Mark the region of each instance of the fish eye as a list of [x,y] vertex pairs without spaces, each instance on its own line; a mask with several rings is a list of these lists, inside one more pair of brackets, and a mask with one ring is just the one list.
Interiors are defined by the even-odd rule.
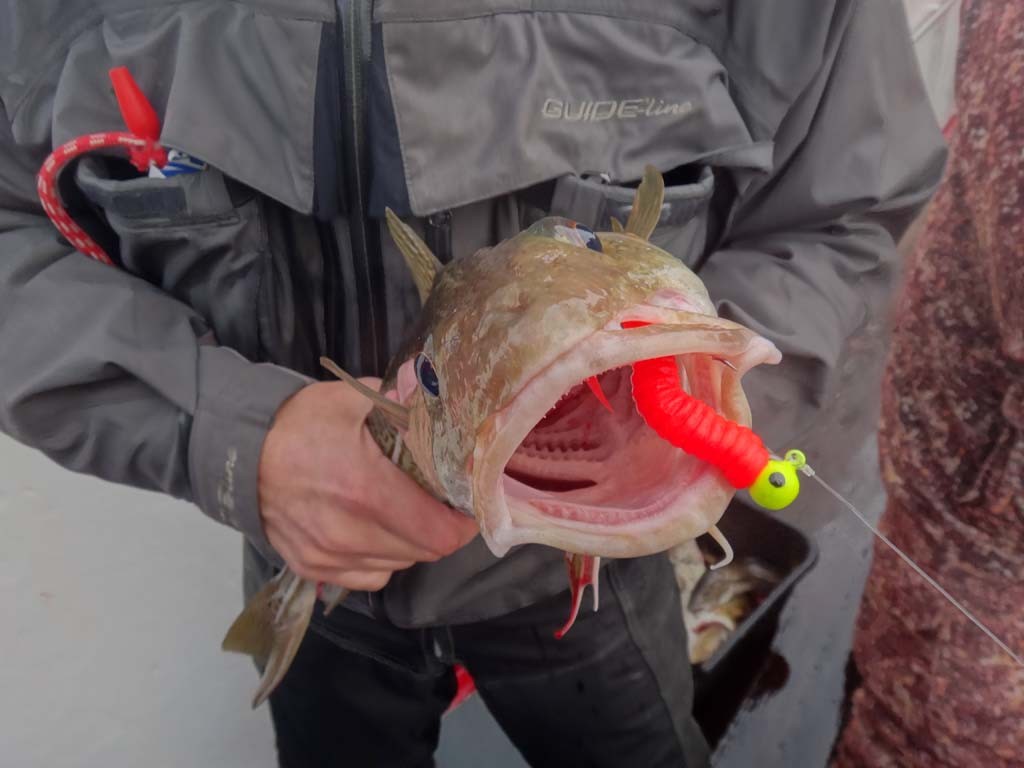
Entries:
[[591,229],[575,222],[568,222],[564,224],[556,224],[553,229],[553,237],[558,240],[599,252],[604,252],[600,240]]
[[438,378],[435,370],[429,358],[425,354],[421,353],[417,356],[414,367],[417,379],[421,387],[429,394],[434,397],[438,397],[440,393],[440,387]]

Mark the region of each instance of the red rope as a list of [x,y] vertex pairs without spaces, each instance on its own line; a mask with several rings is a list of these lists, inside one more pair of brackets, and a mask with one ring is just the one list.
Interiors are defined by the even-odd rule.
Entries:
[[111,148],[127,149],[132,163],[141,171],[148,170],[150,162],[160,165],[166,164],[166,151],[156,143],[121,131],[90,134],[69,141],[59,147],[47,157],[37,176],[37,192],[44,210],[57,229],[71,245],[81,252],[105,264],[114,265],[109,256],[86,232],[71,219],[59,194],[57,183],[60,174],[71,161],[88,153]]
[[130,161],[140,173],[146,174],[152,164],[162,168],[167,162],[167,153],[158,143],[160,123],[155,111],[126,67],[120,66],[110,70],[109,74],[123,119],[129,130],[96,133],[82,136],[67,142],[53,151],[46,159],[37,176],[37,192],[44,210],[59,232],[79,251],[105,264],[114,265],[109,255],[80,227],[72,220],[59,193],[58,181],[60,174],[71,161],[85,154],[111,148],[127,150]]

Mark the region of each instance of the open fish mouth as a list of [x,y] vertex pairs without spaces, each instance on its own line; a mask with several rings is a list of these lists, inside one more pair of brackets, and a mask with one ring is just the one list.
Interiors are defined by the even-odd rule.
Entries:
[[[629,311],[558,358],[528,382],[505,408],[493,415],[478,435],[473,461],[473,502],[485,541],[499,557],[518,544],[541,543],[569,551],[609,557],[634,557],[661,551],[706,532],[720,517],[735,491],[718,469],[672,446],[647,425],[633,404],[631,378],[633,362],[659,357],[674,356],[682,388],[732,421],[749,426],[751,414],[739,383],[743,374],[760,363],[777,363],[781,356],[773,344],[743,327],[718,317],[645,305]],[[611,407],[610,412],[586,384],[589,377],[596,377]],[[632,319],[652,323],[645,328],[622,329],[621,322]]]

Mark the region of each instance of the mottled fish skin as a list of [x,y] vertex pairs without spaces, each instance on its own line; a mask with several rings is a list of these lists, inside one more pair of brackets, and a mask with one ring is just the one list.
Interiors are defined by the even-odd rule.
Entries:
[[473,507],[465,471],[483,421],[506,406],[517,392],[552,361],[551,346],[541,341],[552,337],[561,348],[571,348],[613,321],[622,310],[637,305],[665,286],[675,286],[688,297],[694,311],[714,317],[715,311],[704,286],[696,276],[679,261],[646,242],[626,234],[599,233],[605,253],[589,251],[552,239],[523,233],[497,246],[454,261],[442,272],[422,312],[424,332],[415,345],[432,360],[439,379],[444,403],[427,401],[425,405],[432,415],[433,462],[450,499],[458,506]]
[[[748,329],[720,318],[700,278],[680,261],[646,240],[661,212],[664,186],[659,172],[648,166],[625,231],[596,233],[601,247],[597,251],[553,237],[544,220],[496,246],[461,255],[443,267],[409,228],[388,212],[389,230],[400,245],[425,300],[416,331],[406,348],[391,361],[380,391],[395,394],[409,410],[410,427],[403,440],[433,494],[471,515],[481,511],[473,496],[473,457],[481,437],[493,429],[493,418],[559,357],[615,323],[622,314],[668,291],[665,314],[677,313],[679,325],[720,345],[731,354],[739,354],[761,338]],[[426,396],[420,387],[402,388],[402,368],[408,372],[419,354],[431,361],[440,389],[439,397]],[[723,415],[745,425],[750,423],[749,409],[737,375],[723,378]],[[637,339],[665,333],[663,326],[629,331]]]

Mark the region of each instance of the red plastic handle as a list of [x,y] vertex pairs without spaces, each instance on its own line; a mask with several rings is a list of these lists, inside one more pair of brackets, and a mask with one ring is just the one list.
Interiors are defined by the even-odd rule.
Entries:
[[156,112],[126,67],[122,66],[110,70],[109,74],[120,110],[126,126],[131,133],[138,137],[156,142],[160,134],[160,122]]

